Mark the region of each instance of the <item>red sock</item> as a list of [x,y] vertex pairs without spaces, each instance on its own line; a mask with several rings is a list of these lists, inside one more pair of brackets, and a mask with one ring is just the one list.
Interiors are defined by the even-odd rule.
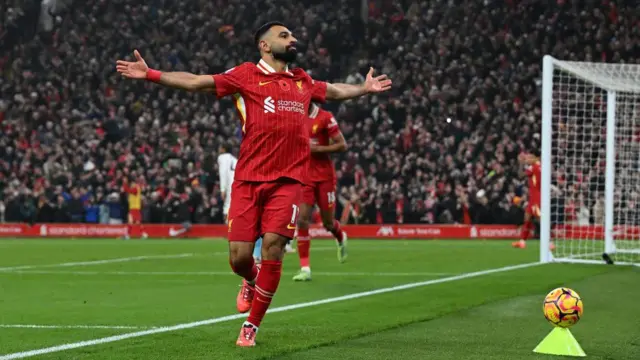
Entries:
[[132,223],[134,224],[128,224],[128,235],[132,238],[141,238],[142,236],[143,230],[143,226],[140,224]]
[[532,222],[530,220],[523,225],[523,228],[521,234],[521,239],[526,241],[529,238],[532,226]]
[[259,272],[254,260],[252,256],[249,262],[250,266],[239,268],[235,268],[230,259],[230,265],[232,269],[235,273],[243,278],[250,283],[253,283],[257,277]]
[[310,267],[309,253],[310,255],[310,241],[309,230],[300,228],[298,230],[297,245],[301,267]]
[[261,268],[256,282],[255,291],[255,295],[247,321],[257,327],[259,327],[262,320],[268,309],[272,299],[278,287],[280,281],[282,268],[282,262],[273,260],[262,260]]
[[343,236],[340,222],[339,221],[334,219],[333,226],[333,230],[332,228],[331,232],[334,236],[338,242],[338,243],[342,243],[343,239]]

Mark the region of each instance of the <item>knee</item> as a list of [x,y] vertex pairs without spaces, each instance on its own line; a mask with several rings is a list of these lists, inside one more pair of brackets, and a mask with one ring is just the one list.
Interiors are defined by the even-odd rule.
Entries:
[[300,216],[297,223],[298,227],[298,228],[307,229],[309,228],[309,221],[301,216]]
[[263,260],[282,260],[284,256],[286,243],[287,243],[287,239],[285,238],[269,239],[263,238]]
[[328,231],[332,231],[334,228],[334,221],[330,220],[323,220],[323,224],[324,228]]
[[251,266],[253,260],[252,253],[246,253],[243,251],[233,250],[230,252],[229,263],[232,270],[237,273],[241,269]]

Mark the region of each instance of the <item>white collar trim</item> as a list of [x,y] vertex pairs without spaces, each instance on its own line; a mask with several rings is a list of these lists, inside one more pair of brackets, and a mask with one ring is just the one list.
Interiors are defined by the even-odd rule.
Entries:
[[[265,74],[271,74],[276,73],[276,70],[266,62],[265,61],[261,59],[257,65],[258,68]],[[292,76],[294,74],[290,72],[287,65],[283,71]]]

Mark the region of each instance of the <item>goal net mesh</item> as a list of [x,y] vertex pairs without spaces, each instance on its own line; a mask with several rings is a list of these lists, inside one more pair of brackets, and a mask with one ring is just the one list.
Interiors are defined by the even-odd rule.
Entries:
[[[603,254],[607,253],[615,262],[639,263],[640,257],[640,66],[634,65],[555,61],[553,73],[552,114],[551,195],[551,230],[550,239],[556,247],[553,253],[554,259],[568,261],[603,261]],[[615,98],[615,159],[613,209],[613,237],[611,241],[605,241],[606,202],[605,197],[607,142],[608,96]],[[609,95],[612,90],[616,95]]]

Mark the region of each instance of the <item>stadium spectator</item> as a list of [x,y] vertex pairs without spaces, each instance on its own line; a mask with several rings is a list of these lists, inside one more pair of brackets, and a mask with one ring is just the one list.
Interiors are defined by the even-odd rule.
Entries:
[[[185,94],[143,83],[121,82],[111,63],[129,51],[129,44],[136,44],[149,63],[164,69],[216,74],[252,57],[251,31],[268,19],[285,19],[296,32],[302,46],[298,63],[319,79],[359,82],[370,65],[391,76],[397,85],[390,96],[366,98],[326,107],[334,112],[351,150],[336,159],[338,183],[337,213],[341,221],[352,223],[519,223],[527,194],[516,156],[540,143],[540,80],[542,55],[551,54],[559,59],[638,63],[640,59],[640,26],[632,3],[607,1],[460,1],[438,2],[422,0],[369,1],[368,14],[347,0],[289,2],[276,0],[266,3],[237,0],[151,2],[88,0],[74,3],[74,11],[65,10],[66,1],[46,10],[49,15],[35,32],[41,14],[40,1],[11,1],[5,9],[0,41],[0,88],[5,96],[0,102],[0,217],[4,221],[79,221],[120,223],[126,221],[127,201],[119,188],[126,171],[137,173],[146,185],[143,191],[143,222],[223,222],[215,159],[220,143],[239,144],[241,131],[232,104],[205,94]],[[564,197],[552,200],[556,221],[585,221],[585,217],[601,218],[601,199],[582,199],[559,183],[555,184]]]

